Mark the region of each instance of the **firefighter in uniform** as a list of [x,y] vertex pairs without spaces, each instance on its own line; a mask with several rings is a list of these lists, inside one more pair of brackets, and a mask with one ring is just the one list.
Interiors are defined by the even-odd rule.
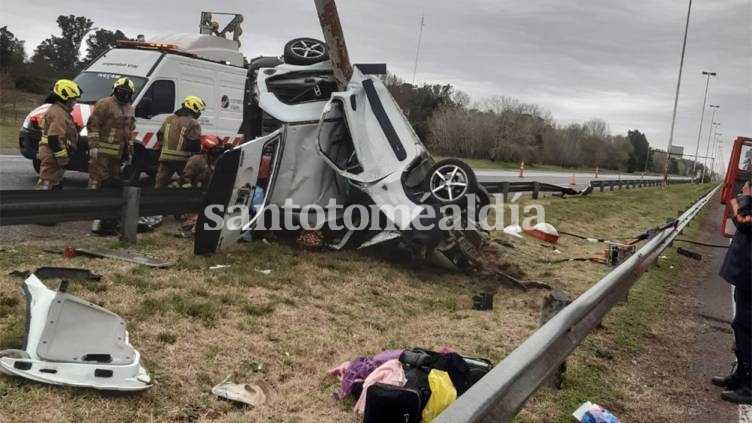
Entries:
[[81,90],[77,84],[71,80],[61,79],[56,82],[50,94],[44,102],[51,104],[40,121],[41,137],[38,149],[37,158],[40,162],[40,170],[36,189],[44,190],[61,189],[64,173],[64,167],[69,163],[69,153],[78,148],[78,129],[73,120],[71,115],[76,99],[81,96]]
[[[184,187],[207,188],[214,168],[214,164],[217,158],[224,152],[226,148],[219,145],[218,141],[212,137],[204,137],[201,141],[201,152],[190,157],[186,163],[181,176],[180,185]],[[233,144],[229,144],[230,149]]]
[[[123,77],[114,82],[112,94],[97,101],[87,124],[89,151],[89,179],[88,186],[91,190],[109,186],[120,186],[122,182],[120,173],[121,161],[124,154],[130,147],[131,134],[135,129],[135,117],[133,107],[131,106],[134,89],[134,84],[130,79]],[[117,220],[95,220],[92,225],[92,232],[100,234],[116,234]]]
[[120,78],[114,83],[112,95],[101,99],[97,102],[87,124],[89,151],[89,188],[97,189],[109,185],[120,185],[120,167],[123,154],[129,146],[132,133],[135,129],[135,118],[134,111],[131,105],[134,88],[133,82],[127,78]]
[[201,148],[201,128],[197,120],[202,112],[206,107],[205,103],[197,96],[187,96],[184,100],[180,109],[166,119],[157,134],[158,139],[162,145],[155,185],[156,189],[166,188],[175,172],[181,174],[192,152],[197,154]]

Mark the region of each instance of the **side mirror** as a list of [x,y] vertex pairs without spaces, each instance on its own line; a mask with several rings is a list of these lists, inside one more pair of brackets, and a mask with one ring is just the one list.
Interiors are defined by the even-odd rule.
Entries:
[[152,117],[152,98],[143,97],[135,109],[135,116],[140,118],[151,119]]

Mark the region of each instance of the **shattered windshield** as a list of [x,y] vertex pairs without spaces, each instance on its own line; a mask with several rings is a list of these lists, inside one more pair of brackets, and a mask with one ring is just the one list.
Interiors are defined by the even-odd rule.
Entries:
[[138,94],[148,80],[145,78],[119,74],[98,72],[82,72],[74,80],[82,90],[82,94],[77,102],[92,104],[104,97],[111,95],[113,85],[116,80],[124,76],[132,80],[134,84],[134,93],[133,98],[135,99]]

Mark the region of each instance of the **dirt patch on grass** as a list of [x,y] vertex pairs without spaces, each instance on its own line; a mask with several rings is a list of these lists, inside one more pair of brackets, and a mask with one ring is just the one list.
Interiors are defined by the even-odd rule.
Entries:
[[[18,348],[22,339],[25,302],[19,288],[20,280],[6,275],[11,269],[29,270],[41,265],[85,266],[104,276],[101,282],[71,284],[70,292],[109,308],[128,321],[131,342],[140,352],[157,385],[137,395],[117,395],[45,386],[0,375],[0,421],[81,420],[121,422],[144,421],[301,421],[359,421],[351,410],[352,402],[338,403],[331,398],[337,382],[326,376],[326,370],[342,361],[392,348],[419,346],[428,348],[453,347],[469,355],[487,357],[498,362],[537,328],[542,300],[548,291],[532,290],[523,293],[477,277],[445,272],[428,266],[391,262],[365,251],[309,252],[284,244],[240,244],[213,256],[193,257],[191,242],[173,237],[177,225],[169,221],[155,233],[141,235],[135,250],[177,262],[176,268],[159,270],[117,261],[80,257],[70,260],[43,252],[49,248],[60,249],[69,244],[115,248],[123,247],[111,238],[26,239],[13,242],[0,255],[0,286],[4,286],[0,327],[0,348]],[[668,190],[648,189],[569,200],[545,200],[548,219],[573,230],[603,234],[630,234],[662,222],[666,216],[675,216],[675,205],[699,196],[699,187],[677,186]],[[568,255],[597,254],[603,247],[564,237],[555,249],[533,238],[517,239],[496,233],[492,236],[512,245],[500,248],[497,262],[520,275],[545,282],[576,296],[610,269],[600,264],[571,262],[553,266],[540,262]],[[240,409],[212,397],[208,390],[231,373],[235,381],[266,381],[271,387],[270,402],[257,410]],[[492,311],[472,311],[472,295],[490,290],[496,294]],[[270,269],[268,276],[253,269]],[[230,266],[210,271],[215,264]]]

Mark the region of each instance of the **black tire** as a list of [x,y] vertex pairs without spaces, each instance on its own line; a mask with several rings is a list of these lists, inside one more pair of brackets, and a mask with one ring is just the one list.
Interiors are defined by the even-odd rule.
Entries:
[[36,173],[39,174],[40,172],[41,165],[41,161],[38,159],[33,159],[32,162],[33,167]]
[[[425,192],[429,193],[431,202],[443,205],[456,204],[463,206],[467,203],[467,195],[474,194],[478,191],[478,185],[476,176],[471,167],[459,159],[446,159],[438,162],[432,166],[428,177],[425,181]],[[452,178],[449,182],[456,185],[446,186],[445,182],[447,177]]]
[[329,58],[328,48],[324,42],[311,38],[297,38],[290,41],[285,45],[283,53],[284,62],[288,64],[297,65],[310,65],[328,60]]

